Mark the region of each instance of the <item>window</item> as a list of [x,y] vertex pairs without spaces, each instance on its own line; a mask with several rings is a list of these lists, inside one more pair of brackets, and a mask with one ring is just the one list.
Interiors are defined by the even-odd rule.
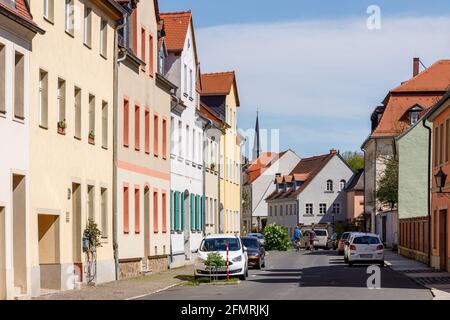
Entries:
[[86,6],[85,5],[84,12],[84,44],[90,48],[92,44],[92,9]]
[[319,204],[319,214],[321,215],[325,215],[327,210],[327,204],[323,203]]
[[280,205],[280,216],[283,216],[283,205]]
[[5,46],[0,43],[0,114],[5,114],[6,112],[6,97],[5,93],[6,89],[6,84],[5,80],[6,74],[6,51]]
[[147,110],[145,110],[145,129],[144,127],[145,133],[145,153],[148,154],[150,153],[150,112]]
[[24,65],[25,61],[24,55],[18,52],[15,52],[14,80],[14,117],[22,120],[25,118],[24,109],[24,77],[25,67]]
[[326,184],[326,191],[328,192],[332,192],[333,190],[333,182],[332,180],[328,180]]
[[440,126],[439,151],[439,164],[443,165],[444,143],[444,127],[442,123]]
[[100,29],[100,54],[104,57],[106,58],[107,56],[107,49],[108,41],[107,43],[108,34],[107,21],[103,19],[101,20]]
[[153,196],[153,227],[154,233],[158,233],[159,232],[158,209],[158,192],[156,191],[154,191]]
[[128,234],[129,232],[129,188],[126,186],[124,186],[123,191],[123,228],[124,233]]
[[445,126],[445,130],[446,130],[445,134],[446,138],[445,149],[445,162],[448,162],[449,160],[450,141],[450,119],[446,119]]
[[44,0],[44,18],[51,22],[53,22],[54,18],[54,0]]
[[162,157],[163,159],[167,159],[167,120],[165,119],[163,119],[162,124]]
[[139,105],[135,105],[134,119],[135,121],[134,125],[135,129],[135,150],[138,151],[140,150],[140,107]]
[[340,183],[339,187],[339,191],[343,191],[344,190],[346,185],[346,181],[345,180],[341,180]]
[[178,127],[177,134],[178,138],[176,143],[178,151],[178,157],[182,157],[182,145],[183,147],[182,140],[182,122],[180,119],[178,122]]
[[273,210],[272,206],[269,206],[269,216],[272,216],[273,214]]
[[57,98],[58,118],[58,129],[65,131],[64,130],[64,124],[66,117],[66,103],[65,105],[66,97],[65,99],[66,93],[66,83],[63,79],[58,79]]
[[310,204],[306,204],[306,206],[305,211],[306,215],[312,215],[314,214],[313,209],[313,204],[309,203]]
[[278,211],[277,213],[278,209],[277,211],[278,207],[278,206],[275,205],[274,208],[274,216],[277,216]]
[[104,101],[102,103],[102,147],[106,149],[108,148],[108,103]]
[[46,128],[48,128],[48,73],[42,70],[40,70],[39,79],[39,113],[40,117],[39,122],[41,127]]
[[191,68],[189,71],[189,95],[192,99],[193,95],[193,71]]
[[333,206],[333,214],[340,214],[340,203],[334,203]]
[[418,111],[413,111],[411,112],[410,113],[410,124],[412,125],[416,124],[419,120],[420,116],[420,112]]
[[436,211],[434,211],[433,216],[433,226],[434,230],[433,237],[433,248],[436,249],[437,249],[438,245],[439,225],[438,220],[438,212]]
[[89,138],[92,144],[95,140],[95,96],[90,94],[89,97]]
[[71,35],[73,35],[74,31],[74,0],[66,0],[65,5],[65,31]]
[[123,145],[126,147],[130,146],[129,145],[129,101],[126,99],[124,99],[123,112]]
[[184,75],[184,81],[183,86],[184,90],[184,94],[187,95],[187,82],[188,84],[187,77],[187,72],[188,74],[187,66],[188,65],[184,64],[184,71],[183,69]]
[[166,198],[166,194],[164,191],[162,194],[162,229],[163,233],[166,233],[167,231],[167,211],[166,213],[167,207]]
[[438,161],[438,146],[439,132],[438,127],[435,127],[434,132],[434,164],[437,168],[438,164],[439,166]]
[[101,228],[102,238],[108,238],[108,196],[107,189],[105,188],[101,188]]
[[[150,75],[153,75],[154,73],[154,43],[153,36],[151,35],[149,35],[149,57],[148,61],[149,67],[149,71]],[[163,64],[162,62],[162,66],[163,68]]]
[[140,52],[141,57],[140,57],[142,61],[146,61],[146,33],[145,28],[141,28],[141,54]]
[[131,16],[131,47],[134,53],[137,55],[138,53],[137,49],[138,45],[138,38],[137,13],[138,10],[133,10]]
[[189,150],[190,150],[189,145],[190,147],[189,141],[189,137],[190,129],[189,125],[186,125],[185,134],[185,141],[186,145],[185,146],[185,153],[186,151],[185,157],[187,160],[190,159]]
[[158,115],[154,115],[154,156],[157,157],[158,157],[159,147],[158,143],[159,137],[159,127],[158,129],[159,120]]
[[135,234],[139,234],[140,232],[140,191],[139,187],[135,187],[134,194],[134,210],[135,230]]
[[95,191],[94,186],[88,185],[87,190],[87,194],[88,204],[87,209],[88,213],[88,217],[90,220],[95,221],[95,210],[94,195]]
[[81,89],[80,89],[76,87],[74,89],[74,105],[75,125],[75,132],[74,137],[80,139],[81,139],[81,93]]

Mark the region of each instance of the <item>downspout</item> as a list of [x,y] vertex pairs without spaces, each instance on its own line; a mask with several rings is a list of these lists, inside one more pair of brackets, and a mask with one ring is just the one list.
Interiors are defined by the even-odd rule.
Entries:
[[431,188],[431,156],[432,134],[432,128],[426,125],[426,119],[427,121],[426,117],[422,122],[424,129],[425,127],[428,131],[428,166],[427,193],[427,197],[428,219],[428,266],[432,267],[431,266],[431,252],[432,248],[431,241],[431,196],[430,192]]
[[[127,54],[125,50],[125,55],[121,58],[119,58],[119,54],[118,31],[125,27],[127,20],[127,12],[123,18],[123,23],[117,26],[115,34],[115,59],[117,59],[114,65],[114,73],[113,112],[113,125],[114,129],[113,142],[113,213],[113,246],[115,266],[115,279],[119,281],[119,257],[118,234],[118,228],[117,224],[118,218],[117,191],[118,193],[117,182],[117,158],[118,140],[117,136],[118,128],[118,123],[117,119],[118,113],[118,104],[119,106],[118,97],[119,97],[118,92],[119,82],[118,71],[119,63],[126,59]],[[124,32],[125,43],[127,43],[127,33]]]
[[207,130],[212,127],[212,125],[211,121],[207,121],[209,122],[204,126],[203,131],[203,157],[202,161],[203,165],[202,172],[202,180],[203,178],[202,185],[202,190],[203,196],[202,200],[203,210],[202,225],[203,223],[203,236],[207,235],[206,234],[206,169],[205,152],[207,144],[206,137],[206,130]]

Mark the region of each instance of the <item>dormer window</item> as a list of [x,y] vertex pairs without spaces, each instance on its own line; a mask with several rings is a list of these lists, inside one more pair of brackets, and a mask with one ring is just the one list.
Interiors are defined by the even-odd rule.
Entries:
[[341,180],[340,183],[339,187],[339,191],[343,191],[345,188],[346,182],[345,180]]
[[423,107],[417,104],[416,104],[408,110],[409,116],[409,121],[411,126],[416,124],[420,119],[420,115],[421,113],[424,109]]

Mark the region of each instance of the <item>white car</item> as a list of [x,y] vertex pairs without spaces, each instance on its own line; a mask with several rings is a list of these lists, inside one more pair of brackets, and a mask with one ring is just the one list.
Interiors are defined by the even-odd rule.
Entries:
[[375,234],[366,234],[353,236],[349,244],[348,262],[351,267],[354,264],[359,262],[364,263],[370,263],[375,262],[381,266],[379,267],[384,267],[384,246],[379,236]]
[[248,261],[247,250],[243,245],[240,238],[236,236],[220,234],[218,235],[208,235],[202,240],[194,266],[194,278],[214,276],[226,276],[227,272],[226,267],[216,270],[215,274],[212,274],[205,264],[209,254],[216,252],[220,254],[224,260],[227,255],[226,245],[228,242],[228,263],[230,276],[238,276],[240,280],[245,280],[248,275]]
[[344,243],[344,259],[345,263],[348,263],[348,258],[350,250],[350,243],[355,236],[361,235],[365,235],[367,233],[357,232],[351,232],[347,239]]

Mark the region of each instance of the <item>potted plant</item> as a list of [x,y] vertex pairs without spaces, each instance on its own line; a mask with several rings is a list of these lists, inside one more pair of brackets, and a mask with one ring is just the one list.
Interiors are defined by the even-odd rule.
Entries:
[[66,123],[66,119],[62,120],[57,123],[58,133],[61,134],[65,134],[65,130],[67,126]]
[[102,234],[97,225],[92,219],[89,219],[85,229],[83,233],[83,251],[86,255],[87,261],[86,270],[86,274],[88,285],[95,285],[96,278],[97,262],[97,248],[102,247],[101,240],[101,236]]
[[92,130],[88,132],[90,133],[89,134],[88,139],[90,144],[94,144],[95,142],[95,134],[93,130]]

